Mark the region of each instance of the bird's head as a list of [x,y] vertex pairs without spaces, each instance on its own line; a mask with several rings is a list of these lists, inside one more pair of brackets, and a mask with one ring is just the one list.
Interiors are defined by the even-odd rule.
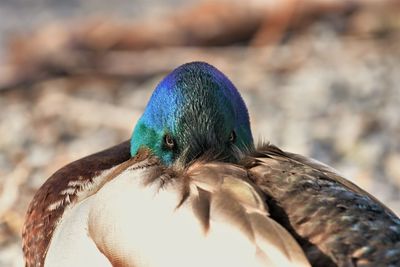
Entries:
[[253,148],[253,141],[247,109],[243,100],[236,88],[224,74],[209,64],[201,62],[191,62],[183,65],[174,70],[161,81],[153,93],[142,116],[135,127],[131,140],[131,155],[135,156],[140,148],[148,148],[167,165],[184,166],[203,156],[218,160],[234,162],[238,159],[238,152]]

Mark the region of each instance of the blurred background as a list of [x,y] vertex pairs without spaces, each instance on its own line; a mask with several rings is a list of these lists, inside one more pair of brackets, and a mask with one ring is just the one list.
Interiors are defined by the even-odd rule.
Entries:
[[249,108],[254,135],[257,140],[268,140],[286,150],[311,156],[334,167],[346,177],[373,194],[399,214],[400,204],[400,1],[390,0],[295,0],[209,1],[79,0],[0,0],[0,266],[23,266],[20,235],[26,209],[36,190],[54,172],[65,164],[128,139],[134,126],[155,86],[165,74],[182,63],[197,60],[207,61],[226,73],[241,92]]

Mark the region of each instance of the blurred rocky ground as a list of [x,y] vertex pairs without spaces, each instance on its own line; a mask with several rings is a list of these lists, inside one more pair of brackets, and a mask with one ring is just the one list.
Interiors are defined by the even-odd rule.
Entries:
[[373,194],[399,214],[400,210],[400,48],[400,1],[313,0],[251,1],[247,4],[237,1],[199,2],[169,1],[165,3],[144,1],[119,1],[112,5],[105,1],[44,1],[30,2],[17,0],[0,2],[0,24],[2,60],[0,67],[0,266],[23,266],[20,233],[27,207],[36,190],[54,172],[65,164],[128,139],[134,126],[154,88],[166,73],[180,64],[195,60],[204,60],[214,65],[228,75],[241,92],[249,108],[254,135],[257,140],[268,140],[286,150],[311,156],[334,167],[346,177]]

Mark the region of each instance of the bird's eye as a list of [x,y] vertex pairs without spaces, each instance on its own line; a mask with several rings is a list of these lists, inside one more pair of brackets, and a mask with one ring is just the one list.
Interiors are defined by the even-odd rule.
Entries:
[[166,147],[170,150],[172,150],[175,146],[175,142],[171,135],[167,134],[165,134],[164,139],[164,143]]
[[235,131],[232,131],[230,134],[229,138],[229,142],[232,143],[234,143],[236,140],[236,135]]

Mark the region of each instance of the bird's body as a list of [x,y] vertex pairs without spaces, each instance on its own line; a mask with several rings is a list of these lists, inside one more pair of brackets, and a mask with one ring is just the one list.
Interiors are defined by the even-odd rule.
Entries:
[[28,211],[23,235],[26,266],[146,266],[151,267],[174,266],[311,266],[370,266],[397,266],[400,262],[400,221],[396,215],[373,197],[326,166],[301,156],[285,152],[269,144],[254,148],[247,110],[238,92],[224,75],[208,64],[196,62],[184,65],[173,72],[158,86],[134,131],[131,140],[68,165],[54,174],[38,191]]
[[[134,158],[122,163],[110,172],[100,176],[99,180],[103,179],[108,181],[94,195],[81,195],[82,199],[66,211],[53,235],[45,262],[45,266],[137,266],[268,266],[306,266],[303,252],[289,233],[269,217],[267,209],[260,195],[246,178],[246,171],[238,167],[229,165],[215,174],[209,173],[221,166],[210,164],[193,165],[187,172],[187,180],[179,179],[177,173],[167,173],[155,159],[149,157],[139,162]],[[263,240],[264,236],[258,233],[269,230],[274,238]],[[282,246],[287,254],[280,255]],[[84,257],[76,257],[80,252]],[[185,183],[189,188],[183,189]],[[277,244],[275,248],[271,241]]]

